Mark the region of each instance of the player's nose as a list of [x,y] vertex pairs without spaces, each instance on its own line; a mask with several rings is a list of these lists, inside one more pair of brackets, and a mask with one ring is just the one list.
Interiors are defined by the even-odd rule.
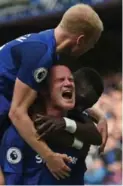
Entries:
[[72,82],[68,79],[66,78],[64,82],[64,86],[69,87],[73,87],[73,82]]

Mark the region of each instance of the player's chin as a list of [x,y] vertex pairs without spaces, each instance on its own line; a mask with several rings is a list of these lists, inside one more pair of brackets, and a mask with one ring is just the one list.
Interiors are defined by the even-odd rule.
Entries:
[[73,109],[75,105],[75,101],[71,99],[72,100],[64,100],[62,103],[63,108],[64,106],[64,109],[69,110]]

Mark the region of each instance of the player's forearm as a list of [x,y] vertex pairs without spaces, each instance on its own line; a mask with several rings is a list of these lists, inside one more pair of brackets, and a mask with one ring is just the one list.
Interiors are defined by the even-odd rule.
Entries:
[[79,140],[72,134],[68,133],[70,132],[64,131],[58,131],[53,133],[51,133],[53,134],[49,136],[49,134],[45,140],[49,143],[47,144],[51,144],[60,147],[58,148],[62,147],[69,148],[69,147],[73,147],[77,149],[81,149],[83,147],[83,143]]
[[96,127],[94,124],[87,123],[84,125],[80,124],[82,123],[76,122],[77,126],[77,128],[74,134],[78,139],[86,143],[93,145],[101,145],[102,141],[102,140],[101,136]]
[[60,147],[71,147],[74,141],[74,135],[71,134],[66,131],[58,131],[53,133],[51,134],[53,135],[48,135],[43,139],[45,140],[49,143],[47,144],[51,144],[56,146],[56,145]]
[[102,139],[101,136],[96,127],[92,122],[89,122],[85,124],[83,124],[77,121],[71,120],[70,120],[67,118],[65,118],[66,124],[66,128],[65,130],[73,134],[74,134],[74,136],[84,143],[86,143],[94,145],[100,145],[102,143]]
[[10,119],[11,119],[13,124],[19,133],[26,142],[37,152],[40,156],[46,160],[48,156],[49,156],[53,153],[51,149],[49,148],[45,142],[41,140],[42,141],[39,141],[37,140],[36,131],[34,127],[33,123],[29,117],[27,116],[29,115],[23,114],[22,116],[20,115],[19,114],[17,118],[15,115],[13,116],[10,115]]

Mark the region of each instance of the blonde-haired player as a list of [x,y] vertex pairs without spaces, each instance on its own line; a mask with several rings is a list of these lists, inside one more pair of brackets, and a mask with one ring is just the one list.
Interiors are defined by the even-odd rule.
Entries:
[[[1,104],[3,107],[1,112],[2,118],[9,113],[9,117],[11,122],[25,141],[47,162],[48,162],[48,166],[53,174],[53,175],[57,174],[59,177],[66,172],[65,168],[64,156],[61,155],[59,156],[49,148],[45,142],[42,141],[38,142],[35,133],[37,132],[33,126],[33,122],[30,118],[28,114],[28,109],[33,103],[37,96],[37,94],[41,88],[41,84],[43,80],[47,74],[47,70],[53,66],[54,62],[58,55],[61,56],[63,52],[68,55],[78,57],[93,47],[100,37],[103,30],[103,24],[101,20],[97,14],[90,6],[83,4],[78,4],[68,9],[64,14],[58,26],[54,29],[48,30],[35,34],[28,34],[12,41],[8,43],[1,47],[0,52],[0,76],[2,76],[0,83],[0,89],[2,93],[0,96],[1,98]],[[6,101],[8,107],[4,108]],[[2,85],[10,85],[7,87]],[[70,158],[66,157],[69,161]],[[6,98],[9,97],[9,100]]]
[[[63,50],[64,52],[63,48],[69,49],[70,50],[66,50],[67,54],[79,56],[86,52],[90,49],[93,48],[96,43],[100,37],[103,30],[104,29],[103,24],[99,16],[98,15],[91,6],[84,4],[78,4],[74,6],[73,6],[66,11],[63,16],[58,26],[56,27],[55,32],[56,37],[59,45],[57,48],[58,52],[59,50]],[[69,46],[66,45],[69,44]],[[61,41],[61,45],[60,43]]]

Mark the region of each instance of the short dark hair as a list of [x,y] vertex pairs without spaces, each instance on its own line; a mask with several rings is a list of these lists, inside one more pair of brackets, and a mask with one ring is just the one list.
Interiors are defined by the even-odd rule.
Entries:
[[104,86],[103,81],[101,77],[97,71],[91,68],[87,67],[83,67],[74,73],[74,77],[76,89],[76,106],[78,106],[84,109],[86,109],[90,107],[92,107],[92,105],[96,103],[99,98],[104,90]]

